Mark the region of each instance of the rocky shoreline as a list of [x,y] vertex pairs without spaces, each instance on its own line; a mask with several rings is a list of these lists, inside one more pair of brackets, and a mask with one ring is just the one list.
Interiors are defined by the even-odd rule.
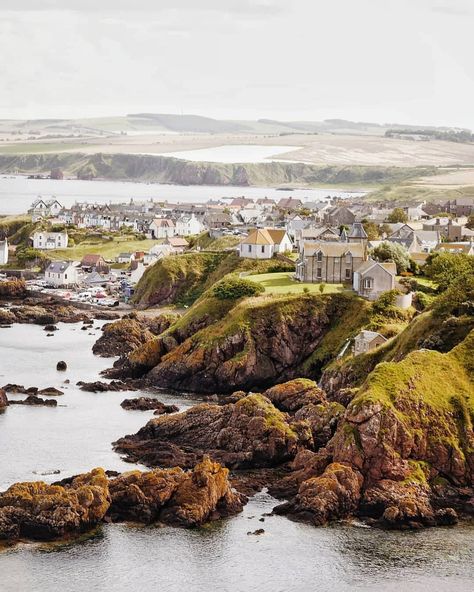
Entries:
[[[335,521],[357,518],[368,525],[391,529],[410,529],[451,525],[474,516],[474,440],[472,402],[472,363],[470,353],[474,348],[474,331],[446,354],[426,349],[411,351],[400,361],[379,363],[359,386],[352,386],[350,382],[331,380],[331,388],[323,391],[313,379],[297,378],[263,389],[237,391],[194,406],[182,412],[149,396],[122,400],[123,409],[155,411],[156,417],[149,420],[137,433],[125,436],[113,443],[114,449],[131,463],[141,463],[151,468],[149,472],[135,471],[111,477],[101,469],[50,485],[40,482],[14,484],[0,495],[0,539],[15,541],[20,539],[49,540],[76,535],[104,522],[133,521],[190,527],[240,512],[248,496],[266,487],[281,503],[274,508],[274,513],[318,526]],[[157,340],[166,341],[167,322],[162,319],[140,319],[134,314],[105,325],[93,351],[98,355],[120,355],[119,369],[131,353]],[[72,310],[62,312],[56,304],[26,302],[14,313],[19,322],[50,324],[65,319],[89,326],[92,318]],[[78,383],[82,389],[94,392],[146,389],[150,385],[147,377],[107,382]],[[29,395],[21,404],[47,404],[39,395],[58,395],[62,392],[5,384],[5,390]],[[9,404],[6,392],[0,389],[0,408]],[[329,321],[325,317],[317,319],[318,327]],[[30,307],[42,309],[31,314]]]

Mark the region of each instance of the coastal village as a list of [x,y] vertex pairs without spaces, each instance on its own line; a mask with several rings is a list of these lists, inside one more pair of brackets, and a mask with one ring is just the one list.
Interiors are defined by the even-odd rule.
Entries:
[[[295,273],[288,274],[293,284],[331,284],[351,288],[361,296],[373,300],[386,291],[398,288],[397,275],[411,270],[397,268],[390,256],[390,245],[405,254],[416,269],[422,269],[430,253],[440,251],[474,253],[474,230],[468,222],[474,211],[474,198],[462,198],[439,204],[422,202],[410,207],[399,208],[368,204],[361,200],[329,198],[316,202],[287,197],[278,200],[239,198],[210,200],[205,203],[171,203],[152,200],[140,202],[132,199],[127,203],[77,203],[65,208],[59,199],[38,197],[27,212],[36,230],[26,238],[32,250],[24,268],[33,268],[38,251],[48,263],[40,274],[28,278],[36,288],[67,289],[70,298],[111,304],[110,297],[128,300],[135,286],[149,267],[166,257],[218,248],[237,252],[240,257],[252,259],[279,259],[294,263]],[[5,235],[0,242],[0,265],[10,267],[17,247]],[[108,244],[115,237],[122,236],[123,251],[109,254]],[[82,230],[83,242],[77,259],[74,237]],[[128,250],[130,244],[139,245],[142,239],[143,248]],[[373,253],[383,252],[385,244],[389,246],[387,253],[374,257]],[[86,244],[91,244],[90,251],[82,249]],[[128,241],[127,236],[140,240]]]

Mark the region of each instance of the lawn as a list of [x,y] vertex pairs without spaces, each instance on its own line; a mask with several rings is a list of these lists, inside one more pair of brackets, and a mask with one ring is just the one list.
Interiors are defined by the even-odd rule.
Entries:
[[[320,284],[314,283],[303,283],[292,279],[293,272],[280,272],[273,273],[249,275],[244,278],[261,284],[265,287],[265,293],[274,294],[302,293],[306,287],[312,293],[320,293]],[[342,284],[325,284],[325,288],[323,293],[332,293],[344,291],[348,289]]]
[[72,247],[65,249],[57,249],[46,252],[53,259],[60,260],[64,259],[80,261],[85,254],[100,254],[107,260],[113,260],[119,254],[123,252],[147,251],[153,246],[163,241],[149,239],[141,240],[124,236],[116,237],[111,240],[100,241],[94,240],[86,240]]

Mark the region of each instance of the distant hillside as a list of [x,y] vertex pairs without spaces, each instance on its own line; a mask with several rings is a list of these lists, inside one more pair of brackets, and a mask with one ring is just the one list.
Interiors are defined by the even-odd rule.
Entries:
[[314,186],[325,184],[382,184],[402,182],[416,177],[431,175],[437,172],[436,167],[337,166],[319,166],[300,163],[275,162],[244,164],[231,164],[196,162],[161,156],[114,154],[99,154],[89,155],[78,153],[61,153],[53,154],[0,155],[0,173],[48,174],[52,168],[60,168],[68,175],[116,180],[129,180],[188,185],[276,186],[291,184]]

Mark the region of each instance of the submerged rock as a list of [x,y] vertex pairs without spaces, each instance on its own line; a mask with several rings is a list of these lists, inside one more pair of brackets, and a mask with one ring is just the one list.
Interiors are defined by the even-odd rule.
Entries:
[[175,405],[167,405],[161,402],[157,399],[150,397],[141,397],[133,399],[126,399],[121,403],[121,407],[127,410],[155,410],[155,415],[161,415],[161,414],[178,412],[179,408]]
[[125,382],[113,380],[108,383],[101,381],[97,381],[88,383],[80,381],[75,384],[80,387],[81,390],[94,393],[101,392],[113,391],[115,392],[136,390],[135,387]]
[[29,395],[26,399],[22,400],[10,400],[10,404],[17,405],[43,406],[47,406],[56,407],[58,402],[54,399],[45,399],[35,395]]

